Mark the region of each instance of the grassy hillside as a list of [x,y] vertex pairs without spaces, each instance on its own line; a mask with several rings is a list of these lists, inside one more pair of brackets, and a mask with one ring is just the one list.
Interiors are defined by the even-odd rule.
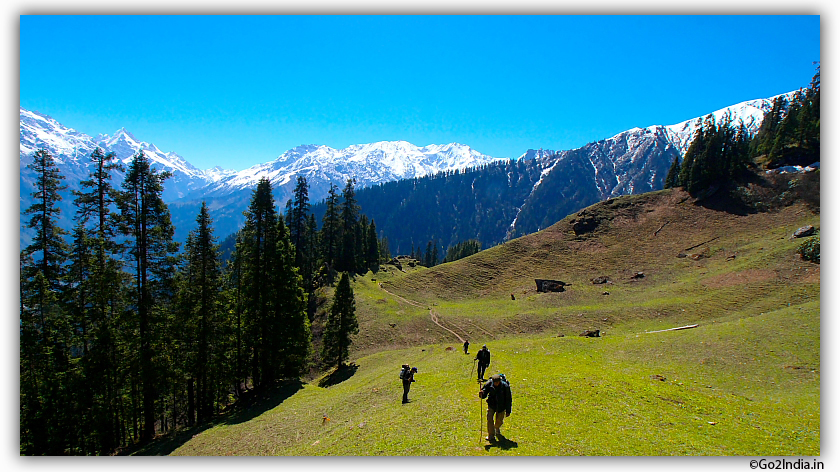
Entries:
[[[789,239],[795,229],[809,223],[819,228],[819,214],[798,203],[767,214],[716,210],[731,204],[712,200],[700,205],[676,189],[598,203],[544,230],[455,262],[432,268],[392,268],[358,277],[354,283],[360,327],[352,357],[357,367],[303,383],[288,383],[263,394],[263,399],[220,418],[215,424],[160,442],[140,453],[190,455],[485,455],[818,455],[820,451],[820,265],[800,261],[795,251],[801,241]],[[485,341],[494,355],[490,372],[505,372],[512,383],[514,410],[502,431],[506,439],[493,446],[480,439],[482,403],[476,398],[477,384],[471,375],[472,357],[463,355],[457,336],[470,339],[473,353]],[[407,405],[400,404],[399,364],[408,362],[421,368]],[[534,278],[558,279],[572,285],[563,293],[536,293]],[[576,336],[585,329],[601,329],[605,337],[587,338]],[[693,329],[648,333],[696,323]],[[610,284],[592,284],[591,278],[608,276]],[[448,331],[432,322],[431,312]]]

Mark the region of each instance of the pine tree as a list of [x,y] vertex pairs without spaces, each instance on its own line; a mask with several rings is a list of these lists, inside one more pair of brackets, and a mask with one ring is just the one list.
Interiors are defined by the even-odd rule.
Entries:
[[367,239],[369,235],[369,227],[367,215],[360,214],[359,221],[355,229],[355,238],[356,242],[355,247],[355,263],[353,272],[363,274],[369,270],[369,265],[367,262],[367,248],[368,246]]
[[673,161],[671,167],[670,167],[664,183],[664,188],[672,188],[680,186],[679,175],[680,166],[679,163],[679,156],[676,156]]
[[433,267],[434,265],[433,254],[433,243],[430,239],[427,244],[426,251],[426,255],[425,259],[422,263],[427,267]]
[[72,369],[68,376],[71,381],[69,387],[70,401],[78,407],[66,412],[71,417],[70,421],[77,426],[68,437],[72,447],[77,447],[81,449],[70,453],[77,454],[90,453],[85,446],[92,441],[91,433],[97,430],[93,416],[82,412],[94,412],[92,385],[85,374],[90,374],[89,369],[85,369],[92,340],[91,331],[93,325],[92,304],[94,287],[91,283],[94,264],[94,256],[90,237],[80,220],[73,229],[73,240],[68,259],[70,263],[67,272],[67,288],[64,294],[64,300],[70,326],[69,333],[71,337],[68,341]]
[[355,196],[355,179],[348,179],[347,183],[342,193],[343,200],[340,213],[341,242],[339,256],[336,266],[336,271],[355,272],[357,268],[357,226],[359,222],[359,208]]
[[277,328],[275,332],[279,341],[278,347],[274,361],[279,368],[277,372],[281,378],[295,378],[304,373],[307,369],[311,353],[311,329],[306,307],[306,295],[304,291],[302,280],[294,263],[294,248],[290,241],[287,230],[281,221],[278,230],[278,239],[276,263],[273,269],[276,273],[276,293],[278,298],[275,307],[273,325]]
[[[124,170],[113,152],[106,154],[98,147],[91,155],[92,169],[88,179],[80,182],[81,190],[73,192],[77,209],[76,214],[80,224],[87,228],[85,235],[92,256],[89,261],[90,266],[84,277],[77,271],[76,284],[88,284],[89,303],[82,364],[84,386],[88,393],[83,395],[89,405],[89,413],[84,415],[94,441],[96,452],[100,454],[109,454],[121,444],[123,439],[118,427],[120,420],[117,399],[119,388],[120,367],[116,361],[116,342],[114,326],[115,320],[121,311],[124,278],[117,255],[120,249],[116,241],[115,220],[110,208],[116,203],[118,192],[110,183],[112,170]],[[74,258],[79,258],[81,247],[77,245]]]
[[290,377],[298,375],[303,371],[308,361],[311,337],[301,280],[294,265],[294,252],[285,224],[277,216],[273,201],[270,182],[266,179],[261,179],[253,196],[246,217],[241,248],[242,272],[241,281],[243,288],[243,342],[245,352],[250,352],[251,379],[255,385],[269,384],[282,376]]
[[58,290],[63,273],[62,265],[66,259],[67,247],[64,236],[68,233],[58,226],[57,222],[61,211],[57,205],[62,199],[59,192],[67,188],[60,182],[65,179],[61,174],[51,155],[48,151],[42,149],[35,152],[33,162],[27,166],[37,174],[35,183],[36,191],[31,194],[35,202],[24,211],[24,215],[33,215],[26,227],[37,230],[30,245],[23,252],[27,256],[37,253],[40,257],[33,268],[40,271],[51,290]]
[[334,269],[337,263],[340,245],[341,231],[341,223],[339,211],[339,198],[337,194],[337,188],[334,184],[330,184],[327,197],[325,201],[326,209],[322,221],[322,227],[320,240],[322,244],[322,258],[329,269]]
[[467,257],[480,251],[481,249],[481,243],[477,240],[471,239],[466,241],[457,243],[449,248],[443,262],[450,262]]
[[379,241],[379,257],[380,261],[387,261],[391,259],[391,255],[390,250],[388,238],[383,236]]
[[308,216],[310,212],[310,208],[308,190],[308,184],[306,178],[302,176],[297,176],[296,185],[294,191],[294,197],[291,207],[291,216],[288,225],[292,244],[296,246],[295,265],[301,268],[304,264],[303,258],[308,256],[308,249],[305,244],[306,238],[306,232],[308,225]]
[[335,292],[333,303],[330,309],[324,331],[322,359],[328,365],[334,365],[339,368],[349,356],[349,348],[352,343],[351,335],[358,334],[359,330],[355,312],[355,303],[353,291],[350,285],[348,274],[343,272]]
[[307,220],[306,240],[307,256],[305,259],[305,266],[302,270],[302,275],[304,278],[304,285],[307,295],[307,312],[310,323],[313,319],[317,308],[315,292],[317,285],[316,277],[319,264],[319,256],[318,252],[319,244],[317,225],[314,214],[309,213]]
[[243,345],[250,371],[250,376],[254,385],[261,385],[266,375],[270,378],[272,368],[269,358],[272,349],[270,336],[270,322],[276,300],[273,268],[276,256],[278,219],[274,205],[270,181],[264,178],[259,181],[254,192],[248,209],[245,213],[246,221],[242,233],[242,273],[241,284],[243,288]]
[[20,282],[21,292],[20,337],[21,402],[20,447],[23,454],[65,454],[70,426],[65,415],[71,407],[68,401],[66,375],[69,368],[69,324],[63,307],[65,264],[68,248],[63,236],[67,233],[57,225],[60,210],[57,205],[62,199],[58,192],[67,188],[61,184],[63,177],[48,150],[41,149],[35,152],[32,163],[26,166],[36,172],[34,203],[24,211],[24,215],[33,215],[26,227],[36,230],[32,243],[21,252]]
[[232,335],[232,346],[230,350],[232,361],[228,378],[233,385],[236,397],[239,398],[247,375],[245,365],[246,365],[244,339],[244,322],[243,315],[245,299],[243,284],[243,260],[245,256],[245,247],[243,239],[243,231],[238,231],[236,235],[236,242],[225,271],[225,283],[227,295],[226,300],[231,319],[230,320]]
[[119,198],[121,230],[130,243],[129,253],[134,267],[134,289],[133,303],[136,308],[136,314],[139,349],[139,378],[143,420],[140,435],[141,441],[149,441],[155,436],[156,404],[158,399],[157,380],[159,367],[155,362],[154,354],[160,333],[157,324],[161,303],[171,299],[172,281],[174,274],[174,258],[172,254],[178,250],[178,244],[173,242],[174,228],[171,223],[169,211],[162,198],[163,181],[170,176],[169,172],[160,173],[151,168],[149,160],[141,150],[133,158],[127,172]]
[[380,262],[381,262],[379,250],[379,243],[377,237],[375,221],[372,219],[368,228],[368,232],[366,240],[366,256],[365,258],[367,267],[375,273],[378,271]]
[[207,420],[215,413],[214,401],[217,391],[225,386],[222,362],[225,353],[221,350],[223,344],[221,318],[222,320],[221,303],[222,277],[216,240],[213,235],[212,222],[205,202],[203,202],[196,220],[197,228],[189,233],[185,248],[185,266],[182,270],[182,279],[179,285],[179,295],[184,311],[182,315],[185,320],[187,329],[179,334],[186,339],[183,344],[195,346],[187,356],[191,361],[186,371],[194,385],[196,420],[199,424]]

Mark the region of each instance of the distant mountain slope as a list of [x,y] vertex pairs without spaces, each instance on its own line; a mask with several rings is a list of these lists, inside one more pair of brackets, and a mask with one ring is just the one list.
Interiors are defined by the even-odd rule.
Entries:
[[[62,193],[63,201],[58,204],[62,212],[60,226],[70,229],[75,210],[71,190],[79,190],[79,182],[88,178],[90,170],[90,155],[99,146],[106,152],[114,152],[122,163],[128,163],[135,154],[141,150],[148,156],[154,168],[160,171],[170,171],[174,175],[166,181],[163,196],[167,202],[181,198],[195,189],[204,187],[230,172],[215,168],[205,172],[198,169],[174,152],[165,153],[152,144],[138,140],[124,129],[118,130],[113,136],[101,135],[94,138],[67,127],[46,115],[20,108],[20,207],[22,211],[31,205],[31,194],[34,190],[34,174],[26,166],[32,162],[34,151],[43,148],[50,152],[64,177],[68,189]],[[31,232],[23,227],[29,219],[21,215],[21,247],[25,246],[31,238]],[[118,187],[124,178],[124,173],[116,172],[111,179],[113,184]]]
[[286,152],[273,161],[255,166],[225,177],[171,204],[175,226],[192,225],[202,199],[206,201],[216,222],[219,235],[227,235],[237,230],[245,222],[242,214],[249,202],[253,190],[259,180],[264,177],[271,180],[275,199],[281,208],[288,199],[292,198],[297,176],[305,176],[309,185],[309,196],[312,203],[324,200],[331,184],[343,189],[348,179],[354,178],[358,189],[405,179],[417,178],[444,172],[501,161],[501,159],[482,154],[465,145],[455,143],[420,147],[404,141],[383,142],[355,145],[342,149],[335,149],[327,146],[311,145],[299,146]]
[[[436,240],[444,251],[451,244],[471,238],[478,238],[486,248],[506,239],[536,232],[591,204],[622,195],[639,194],[662,188],[669,168],[674,159],[683,155],[705,117],[698,117],[673,125],[658,125],[627,130],[610,138],[591,143],[576,149],[557,152],[545,149],[529,150],[518,159],[519,165],[501,162],[457,174],[435,176],[435,182],[415,178],[412,184],[393,183],[359,191],[357,196],[366,214],[376,220],[378,228],[389,237],[392,251],[407,253],[412,246],[425,248],[428,240]],[[765,114],[772,106],[773,98],[743,102],[711,113],[720,122],[728,113],[736,124],[741,119],[752,132],[757,131]],[[316,214],[320,215],[323,209],[316,207]]]
[[[203,200],[207,201],[218,237],[224,237],[241,227],[252,190],[262,176],[272,180],[276,202],[282,207],[291,196],[297,175],[308,178],[311,202],[322,201],[332,183],[342,188],[348,178],[355,178],[357,189],[383,187],[368,194],[358,194],[364,210],[391,239],[393,251],[410,249],[412,242],[420,246],[435,238],[444,246],[476,236],[487,246],[499,243],[507,237],[531,233],[548,226],[583,207],[614,196],[641,193],[662,188],[671,161],[685,152],[703,116],[668,126],[657,125],[629,130],[609,138],[569,151],[528,150],[517,160],[534,163],[511,167],[509,160],[490,157],[459,143],[419,147],[404,141],[384,141],[338,149],[317,145],[303,145],[282,153],[276,160],[237,172],[218,168],[200,170],[174,152],[165,152],[121,129],[114,134],[91,137],[60,124],[48,116],[20,108],[21,210],[31,205],[32,174],[25,166],[31,162],[34,151],[43,147],[53,154],[69,187],[62,203],[62,226],[69,228],[74,210],[69,190],[78,189],[79,180],[87,178],[89,156],[98,145],[125,162],[142,149],[158,169],[171,171],[174,176],[165,183],[164,199],[170,206],[177,240],[184,241]],[[771,106],[772,98],[747,101],[713,112],[718,119],[728,113],[755,130]],[[406,185],[385,186],[389,182],[421,180],[436,174],[448,177],[423,190]],[[423,227],[401,231],[399,222],[411,218],[429,222]],[[21,229],[21,245],[27,244],[32,235]],[[121,183],[123,175],[114,175],[115,186]],[[449,189],[439,183],[456,180]],[[478,188],[464,179],[477,179]],[[366,200],[366,195],[377,194],[377,199]],[[402,201],[402,209],[391,206]],[[478,178],[483,169],[490,173]]]
[[404,141],[383,142],[355,145],[342,149],[336,149],[321,145],[302,145],[285,152],[274,161],[254,166],[224,178],[200,191],[201,195],[212,198],[243,190],[251,191],[262,177],[269,178],[277,189],[278,200],[285,201],[284,196],[290,196],[297,176],[305,176],[310,183],[310,195],[313,200],[319,200],[325,197],[331,183],[342,188],[348,179],[355,178],[359,187],[365,187],[385,182],[434,174],[439,172],[475,166],[499,160],[482,154],[465,145],[455,143],[420,147]]
[[[94,138],[67,127],[46,115],[20,108],[20,122],[21,210],[31,205],[33,175],[27,167],[37,149],[44,148],[53,154],[68,187],[61,204],[61,226],[69,229],[74,210],[70,190],[78,190],[80,181],[88,178],[90,154],[99,146],[106,152],[114,152],[121,161],[128,163],[133,155],[142,150],[150,159],[154,168],[172,172],[173,176],[165,182],[163,197],[170,206],[177,240],[183,241],[193,224],[202,200],[208,202],[218,235],[224,236],[237,230],[244,221],[242,214],[259,179],[265,176],[272,181],[276,201],[281,205],[291,197],[297,175],[305,176],[310,184],[310,199],[317,201],[325,197],[331,184],[343,188],[348,178],[355,178],[359,188],[380,183],[425,175],[498,161],[499,159],[482,154],[465,145],[455,143],[420,147],[404,141],[384,142],[354,145],[341,150],[319,145],[304,145],[285,152],[274,161],[254,166],[239,172],[218,168],[200,170],[176,153],[162,151],[153,144],[139,140],[125,129],[118,130],[113,136],[101,135]],[[21,230],[21,245],[27,244],[31,237],[28,230]],[[125,176],[119,172],[113,176],[113,184],[118,187]],[[26,220],[21,216],[22,228]]]

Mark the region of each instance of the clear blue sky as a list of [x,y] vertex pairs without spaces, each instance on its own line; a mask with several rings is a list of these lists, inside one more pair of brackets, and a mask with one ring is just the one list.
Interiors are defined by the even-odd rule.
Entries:
[[745,100],[767,97],[807,86],[820,59],[820,16],[164,16],[20,16],[20,106],[50,115],[65,125],[91,135],[114,132],[122,127],[165,151],[175,151],[200,168],[218,166],[240,170],[267,161],[300,144],[324,144],[335,148],[384,140],[405,140],[417,145],[458,142],[495,157],[517,157],[530,148],[571,149],[633,127],[676,123]]

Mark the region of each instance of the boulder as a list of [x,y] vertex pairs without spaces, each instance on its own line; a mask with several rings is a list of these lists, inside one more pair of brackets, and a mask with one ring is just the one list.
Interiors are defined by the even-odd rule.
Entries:
[[592,279],[591,280],[593,284],[604,284],[609,283],[609,278],[606,276],[600,276]]
[[798,238],[810,236],[815,233],[815,228],[811,225],[806,225],[808,226],[801,227],[794,232],[792,236],[794,238]]
[[544,279],[535,279],[536,287],[537,287],[537,292],[547,293],[545,292],[561,292],[565,291],[565,285],[571,285],[561,281]]
[[600,337],[600,330],[587,330],[582,333],[578,336],[593,337]]
[[638,271],[640,272],[635,272],[631,277],[631,279],[641,279],[645,277],[645,276],[644,272]]

